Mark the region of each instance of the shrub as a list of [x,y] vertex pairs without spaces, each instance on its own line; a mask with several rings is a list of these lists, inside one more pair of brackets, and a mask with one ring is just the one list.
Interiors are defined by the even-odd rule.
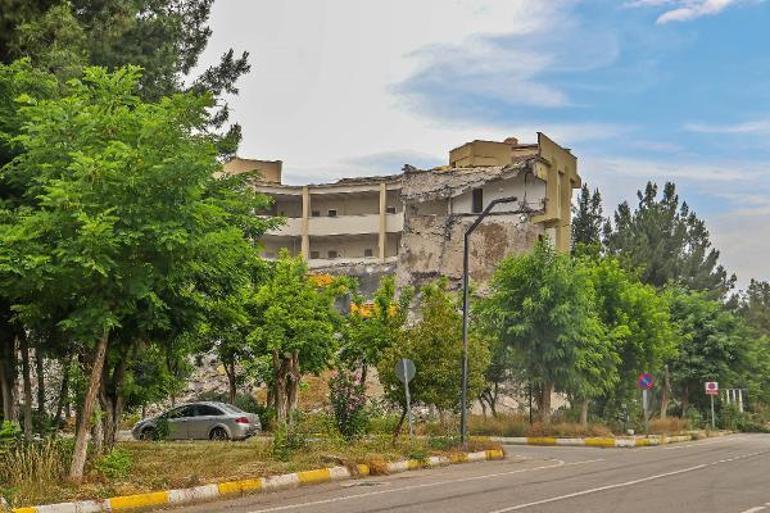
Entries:
[[128,477],[132,465],[132,461],[130,453],[124,449],[116,448],[109,453],[100,457],[95,461],[94,466],[95,470],[108,479],[123,479]]
[[366,404],[365,385],[360,382],[360,376],[356,373],[351,372],[341,368],[329,379],[329,395],[337,429],[348,441],[362,435],[366,432],[368,417],[365,408]]
[[271,449],[273,457],[280,461],[286,461],[290,460],[293,454],[297,451],[304,448],[307,444],[306,436],[302,429],[299,429],[297,425],[291,426],[292,425],[280,424],[274,431]]
[[703,417],[701,413],[698,409],[691,405],[684,414],[683,417],[686,418],[692,428],[702,428],[704,425],[704,421]]

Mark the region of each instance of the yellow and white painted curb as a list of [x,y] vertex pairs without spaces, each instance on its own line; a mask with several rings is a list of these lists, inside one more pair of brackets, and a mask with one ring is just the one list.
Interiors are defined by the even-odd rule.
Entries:
[[[305,471],[288,474],[212,484],[184,489],[171,490],[117,497],[101,500],[81,501],[13,509],[11,513],[91,513],[116,512],[195,503],[259,492],[284,489],[348,479],[359,476],[367,476],[371,474],[369,466],[358,464],[354,471],[342,466]],[[388,463],[386,469],[388,473],[396,473],[423,468],[427,468],[465,462],[504,459],[503,450],[487,450],[478,452],[453,454],[449,456],[436,456],[421,460],[414,459]]]
[[576,438],[541,437],[498,437],[494,436],[472,437],[473,439],[494,442],[509,445],[559,446],[595,447],[608,448],[632,448],[656,446],[689,441],[705,437],[724,436],[732,432],[700,432],[674,436],[662,435],[643,437],[598,437]]

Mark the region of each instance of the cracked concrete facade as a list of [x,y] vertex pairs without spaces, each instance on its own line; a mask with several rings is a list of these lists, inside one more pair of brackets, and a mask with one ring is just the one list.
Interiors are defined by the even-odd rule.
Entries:
[[[486,282],[501,258],[529,250],[540,237],[548,236],[558,250],[567,251],[570,246],[572,190],[580,187],[576,156],[539,132],[535,144],[520,144],[514,137],[501,141],[472,141],[450,151],[448,165],[424,171],[405,165],[402,173],[394,175],[343,179],[333,183],[298,186],[282,185],[280,174],[270,167],[255,187],[276,199],[271,214],[286,217],[284,226],[264,236],[265,256],[271,259],[281,247],[307,259],[312,271],[333,274],[347,274],[360,278],[363,294],[372,293],[382,274],[396,274],[399,286],[418,286],[439,276],[445,276],[457,286],[462,275],[463,235],[483,208],[496,198],[516,196],[517,202],[497,206],[476,230],[470,240],[470,275],[477,284]],[[243,172],[250,161],[238,159],[225,166],[225,172]]]

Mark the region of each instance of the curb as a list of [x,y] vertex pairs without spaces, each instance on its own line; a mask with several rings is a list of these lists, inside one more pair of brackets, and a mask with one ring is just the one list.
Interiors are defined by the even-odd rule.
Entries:
[[709,432],[704,431],[681,435],[670,436],[666,435],[653,435],[645,438],[627,437],[616,438],[606,437],[570,438],[546,437],[506,437],[486,436],[482,437],[474,436],[473,440],[496,442],[511,445],[556,446],[566,446],[612,448],[632,448],[657,446],[690,441],[702,438],[720,437],[732,434],[732,431]]
[[[134,495],[113,497],[109,499],[82,501],[27,507],[13,509],[11,513],[94,513],[127,511],[153,507],[173,506],[208,501],[220,498],[231,498],[242,495],[350,479],[360,476],[368,476],[371,472],[368,465],[358,464],[353,472],[348,468],[341,466],[299,472],[268,477],[216,483],[190,488],[161,491]],[[504,459],[503,450],[487,450],[477,452],[452,454],[448,456],[435,456],[422,460],[411,459],[388,463],[386,467],[387,474],[460,463]]]

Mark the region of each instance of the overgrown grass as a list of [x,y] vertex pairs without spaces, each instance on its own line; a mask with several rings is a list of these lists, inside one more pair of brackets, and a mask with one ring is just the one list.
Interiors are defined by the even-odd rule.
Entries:
[[668,417],[665,419],[651,419],[649,425],[649,430],[650,434],[666,434],[668,435],[681,433],[693,429],[690,420],[686,418],[672,417]]
[[70,441],[49,439],[41,442],[10,444],[0,452],[0,491],[4,496],[9,497],[14,504],[31,503],[39,497],[49,496],[57,493],[57,489],[62,478],[66,474],[72,453],[72,445]]
[[[79,487],[68,483],[63,478],[66,474],[69,453],[51,451],[28,460],[24,470],[14,470],[10,490],[4,475],[2,481],[5,495],[12,501],[13,506],[34,505],[82,499],[102,498],[174,488],[182,488],[223,481],[272,475],[338,465],[370,464],[373,473],[384,473],[386,462],[408,458],[424,458],[432,455],[447,454],[457,450],[456,441],[433,438],[421,438],[411,441],[404,437],[393,443],[390,436],[382,435],[351,442],[335,437],[327,437],[304,444],[300,450],[290,450],[280,459],[275,457],[273,444],[263,439],[254,439],[244,442],[129,442],[119,444],[115,456],[95,459],[89,466],[85,481]],[[474,442],[470,445],[471,450],[499,448],[499,444]],[[32,468],[36,469],[34,474],[26,474]]]
[[585,426],[578,423],[558,422],[547,424],[536,422],[530,425],[528,417],[517,415],[500,415],[496,417],[471,416],[469,420],[469,430],[472,435],[516,437],[538,437],[542,436],[565,437],[599,437],[612,436],[612,432],[609,427],[599,424],[589,424]]

